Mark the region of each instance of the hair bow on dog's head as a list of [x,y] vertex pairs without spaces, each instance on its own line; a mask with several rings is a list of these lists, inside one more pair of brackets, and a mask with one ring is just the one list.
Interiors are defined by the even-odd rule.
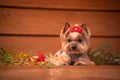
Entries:
[[82,33],[82,29],[81,26],[75,25],[76,26],[72,26],[70,29],[70,32],[75,32]]

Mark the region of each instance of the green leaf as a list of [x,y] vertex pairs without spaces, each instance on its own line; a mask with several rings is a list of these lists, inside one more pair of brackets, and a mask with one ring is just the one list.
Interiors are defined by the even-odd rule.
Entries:
[[49,63],[46,64],[47,67],[50,68],[54,66],[54,64],[53,64],[49,62]]
[[0,53],[3,57],[6,53],[3,48],[0,48]]
[[39,67],[43,67],[45,65],[41,63],[38,64]]

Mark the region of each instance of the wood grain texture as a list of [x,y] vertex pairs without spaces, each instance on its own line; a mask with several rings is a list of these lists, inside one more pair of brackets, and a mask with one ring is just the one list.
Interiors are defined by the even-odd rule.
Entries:
[[21,51],[29,53],[32,52],[31,54],[37,54],[39,52],[46,53],[44,54],[54,53],[58,50],[60,49],[60,43],[59,38],[53,37],[54,38],[48,37],[0,37],[0,46],[4,47],[5,48],[12,48],[10,49],[16,52],[21,52]]
[[[15,52],[21,52],[21,51],[25,52],[30,53],[31,50],[33,55],[38,53],[39,52],[45,53],[46,54],[53,53],[53,54],[58,50],[59,50],[61,46],[60,42],[59,37],[6,37],[8,36],[4,37],[5,36],[1,37],[0,38],[0,47],[3,47],[8,49],[9,48]],[[112,50],[120,50],[120,38],[91,38],[91,46],[94,50],[95,49],[99,46],[98,45],[104,42],[110,43],[111,45]]]
[[106,44],[106,43],[111,45],[110,49],[111,47],[111,50],[118,51],[120,51],[120,38],[91,38],[91,47],[94,49],[98,49],[98,46],[101,44]]
[[84,12],[78,11],[61,11],[43,10],[26,9],[22,9],[6,8],[0,8],[0,34],[26,34],[43,35],[59,35],[60,30],[63,26],[65,22],[68,22],[72,24],[78,23],[78,24],[82,23],[86,23],[89,28],[91,29],[92,35],[97,36],[120,36],[120,19],[120,12],[94,12],[82,11]]
[[0,79],[3,80],[27,80],[25,79],[30,80],[120,80],[120,76],[119,71],[120,73],[120,67],[118,66],[65,66],[55,67],[48,69],[50,68],[41,68],[34,66],[9,66],[7,67],[0,67]]
[[96,0],[63,0],[65,1],[59,0],[0,0],[0,6],[9,6],[20,7],[35,8],[54,9],[64,9],[62,10],[66,9],[79,10],[120,10],[120,4],[119,6],[120,1],[118,0],[98,0],[100,1]]

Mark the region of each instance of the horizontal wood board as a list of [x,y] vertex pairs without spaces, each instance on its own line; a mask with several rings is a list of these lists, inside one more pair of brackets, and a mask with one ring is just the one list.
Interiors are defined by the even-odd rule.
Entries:
[[[53,54],[61,48],[61,45],[59,37],[15,37],[4,36],[0,37],[0,47],[4,47],[5,49],[9,49],[9,47],[12,51],[17,52],[21,52],[21,51],[29,53],[32,52],[33,56],[35,53],[35,55],[39,52],[41,52],[45,54],[53,53],[51,54]],[[120,39],[120,38],[91,38],[91,45],[92,49],[94,49],[98,48],[98,45],[104,43],[109,43],[111,45],[111,49],[114,50],[120,50],[120,41],[119,43]]]
[[64,26],[65,22],[68,22],[72,25],[78,23],[76,24],[86,23],[87,25],[91,30],[93,36],[111,36],[120,37],[120,17],[120,12],[97,12],[79,11],[61,11],[43,10],[25,9],[4,8],[0,8],[0,34],[22,34],[39,35],[59,35],[61,28]]
[[98,44],[102,42],[107,42],[111,44],[113,50],[120,50],[120,22],[120,4],[119,6],[120,0],[98,0],[100,1],[92,0],[64,0],[66,1],[58,0],[10,0],[12,1],[6,0],[0,0],[0,46],[7,48],[12,48],[14,52],[15,51],[19,52],[20,51],[24,51],[28,52],[33,51],[32,53],[35,54],[39,51],[40,51],[46,54],[50,53],[55,53],[60,47],[59,34],[62,27],[64,26],[65,22],[69,22],[72,25],[78,23],[76,24],[86,23],[87,25],[90,29],[92,34],[91,45],[93,49],[97,48]]
[[70,10],[113,10],[111,11],[116,10],[120,10],[120,4],[119,6],[120,0],[63,0],[65,1],[59,0],[0,0],[0,6],[5,6],[3,7],[7,6],[12,7],[16,7],[31,8],[35,8],[50,9],[55,9]]
[[0,67],[0,79],[3,80],[27,80],[25,79],[30,80],[82,80],[80,79],[85,80],[120,80],[120,76],[119,71],[120,73],[120,67],[118,66],[62,66],[50,68],[41,68],[34,66],[6,66],[8,67],[3,66],[5,67]]

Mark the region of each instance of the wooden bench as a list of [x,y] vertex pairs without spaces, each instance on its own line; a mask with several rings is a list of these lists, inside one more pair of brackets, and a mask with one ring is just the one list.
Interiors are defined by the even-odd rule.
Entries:
[[41,68],[34,66],[12,66],[6,67],[6,66],[4,67],[0,67],[0,80],[120,80],[120,67],[118,66],[108,66],[110,67],[106,66],[62,66],[50,68],[46,68],[46,67]]

